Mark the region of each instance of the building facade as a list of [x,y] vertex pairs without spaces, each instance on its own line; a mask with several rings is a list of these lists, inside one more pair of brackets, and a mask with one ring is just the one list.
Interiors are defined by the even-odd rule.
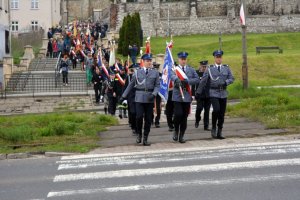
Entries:
[[61,0],[10,0],[11,18],[11,29],[13,34],[16,34],[24,32],[35,31],[42,29],[46,31],[51,27],[55,26],[60,24],[62,14],[61,13]]
[[[241,4],[241,0],[118,0],[117,5],[116,30],[118,31],[122,24],[124,16],[135,12],[139,12],[141,17],[143,31],[145,36],[156,35],[164,36],[170,34],[174,35],[208,33],[233,33],[241,31],[239,12]],[[300,31],[300,0],[245,0],[246,5],[247,25],[248,32],[264,33],[281,32]]]
[[10,49],[9,24],[9,13],[10,15],[9,8],[9,1],[7,0],[0,0],[0,60],[2,60],[4,56],[6,56],[10,55]]

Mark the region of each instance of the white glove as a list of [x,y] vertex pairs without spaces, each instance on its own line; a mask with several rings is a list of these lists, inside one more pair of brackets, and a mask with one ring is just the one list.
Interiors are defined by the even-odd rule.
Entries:
[[125,100],[121,103],[124,104],[128,105],[127,104],[127,100]]

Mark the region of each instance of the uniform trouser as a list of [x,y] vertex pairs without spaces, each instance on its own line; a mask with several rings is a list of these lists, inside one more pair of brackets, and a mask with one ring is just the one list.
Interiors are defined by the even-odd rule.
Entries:
[[134,130],[136,130],[136,116],[135,107],[135,103],[128,103],[128,121],[131,125],[131,129]]
[[[227,98],[211,98],[211,103],[213,107],[212,118],[212,128],[215,129],[217,124],[219,129],[223,128],[224,119],[226,108],[227,102]],[[217,123],[218,121],[218,124]]]
[[97,85],[94,85],[95,97],[97,104],[100,100],[101,93],[102,87],[102,85],[100,84],[96,84]]
[[141,135],[142,134],[143,122],[143,118],[144,120],[144,136],[146,137],[149,135],[152,119],[154,103],[140,103],[136,102],[136,123],[137,133]]
[[175,131],[178,132],[184,133],[187,127],[187,118],[189,114],[190,108],[190,103],[188,102],[174,102],[174,123]]
[[133,102],[129,102],[128,105],[129,116],[128,117],[129,123],[131,124],[131,128],[132,130],[136,130],[136,114],[135,103]]
[[112,115],[115,115],[116,110],[117,98],[112,96],[108,96],[109,105],[108,106],[108,113]]
[[[156,97],[156,111],[155,124],[160,124],[161,110],[161,98],[158,94]],[[153,118],[151,119],[154,119],[154,115],[153,113]]]
[[[126,107],[122,107],[122,105],[120,105],[119,110],[119,115],[123,115],[123,114],[126,115],[127,111],[126,113],[127,108]],[[118,103],[121,97],[121,95],[118,95],[117,97],[117,101]],[[122,113],[122,112],[123,112],[124,113]]]
[[169,127],[173,127],[173,121],[174,107],[174,103],[169,97],[169,101],[168,99],[166,106],[166,110],[165,113],[166,111],[167,122]]
[[207,128],[208,128],[209,124],[209,113],[211,104],[210,99],[211,98],[201,98],[197,100],[196,114],[195,115],[196,122],[199,122],[201,119],[201,113],[204,108],[204,127]]
[[68,72],[67,71],[63,71],[62,73],[63,77],[63,83],[68,84]]

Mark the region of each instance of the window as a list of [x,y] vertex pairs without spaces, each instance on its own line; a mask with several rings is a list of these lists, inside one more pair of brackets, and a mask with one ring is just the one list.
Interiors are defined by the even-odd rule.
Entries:
[[19,27],[18,21],[12,21],[11,24],[11,29],[13,32],[17,32]]
[[9,54],[10,52],[10,44],[9,35],[9,31],[6,30],[5,33],[5,50],[6,54]]
[[13,0],[9,1],[11,2],[11,9],[18,9],[19,7],[19,0]]
[[32,21],[31,23],[32,31],[38,31],[38,21]]
[[38,5],[39,1],[37,0],[31,0],[31,9],[38,9]]

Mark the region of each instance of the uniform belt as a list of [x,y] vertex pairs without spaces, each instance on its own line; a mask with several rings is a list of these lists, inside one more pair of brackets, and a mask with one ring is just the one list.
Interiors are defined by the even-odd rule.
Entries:
[[149,92],[153,92],[155,90],[151,89],[145,89],[147,88],[143,89],[140,89],[136,88],[136,91],[142,91]]
[[221,86],[219,87],[211,87],[211,89],[225,90],[226,90],[227,87],[225,86]]

